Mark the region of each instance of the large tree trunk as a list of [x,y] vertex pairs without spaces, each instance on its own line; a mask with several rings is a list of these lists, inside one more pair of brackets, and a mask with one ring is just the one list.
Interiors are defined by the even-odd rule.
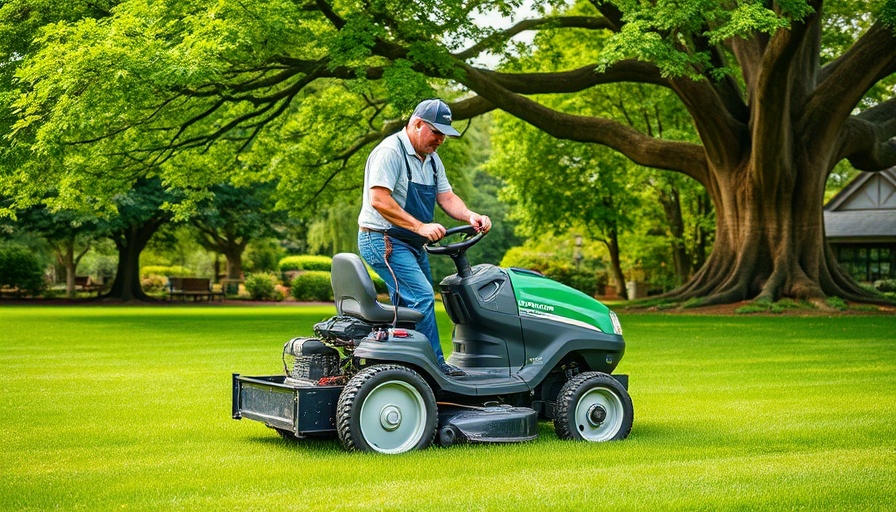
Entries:
[[130,226],[114,234],[112,238],[116,245],[119,255],[116,275],[110,290],[104,297],[128,302],[135,301],[151,301],[155,300],[143,291],[140,280],[139,265],[140,254],[150,239],[166,220],[167,216],[160,215],[140,225]]
[[223,253],[227,261],[226,267],[227,279],[232,280],[242,279],[242,266],[241,257],[246,247],[246,243],[232,243],[221,247]]
[[[818,163],[806,158],[785,167],[798,170],[781,169],[776,172],[764,172],[754,168],[715,172],[716,181],[709,191],[716,209],[717,225],[715,242],[710,256],[705,264],[688,283],[667,295],[676,299],[703,298],[701,303],[707,305],[756,299],[774,301],[786,296],[821,303],[828,296],[867,301],[870,296],[841,271],[826,246],[821,203],[826,173],[818,170]],[[743,179],[744,175],[767,179]]]

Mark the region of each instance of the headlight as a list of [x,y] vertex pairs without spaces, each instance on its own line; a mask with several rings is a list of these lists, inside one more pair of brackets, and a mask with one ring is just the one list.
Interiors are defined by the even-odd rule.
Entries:
[[609,313],[615,334],[620,335],[620,337],[623,333],[622,329],[621,324],[617,316],[614,312],[610,311]]

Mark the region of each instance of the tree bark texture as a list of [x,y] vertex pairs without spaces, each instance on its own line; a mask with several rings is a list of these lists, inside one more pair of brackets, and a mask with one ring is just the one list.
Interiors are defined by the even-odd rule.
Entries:
[[607,244],[609,251],[611,262],[611,266],[616,286],[616,292],[617,296],[623,299],[628,299],[625,277],[622,268],[618,243],[615,236]]

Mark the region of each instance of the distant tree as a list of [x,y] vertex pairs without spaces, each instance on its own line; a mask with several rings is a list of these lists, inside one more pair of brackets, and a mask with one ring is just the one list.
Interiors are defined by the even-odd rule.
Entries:
[[51,211],[45,205],[38,205],[19,212],[14,226],[18,230],[30,232],[42,237],[48,242],[53,251],[57,264],[65,271],[66,297],[73,297],[75,290],[75,279],[78,265],[83,257],[91,248],[94,243],[105,236],[103,229],[95,216],[76,211],[68,210]]
[[622,172],[629,164],[596,146],[566,141],[553,141],[549,135],[508,116],[500,118],[494,138],[496,149],[488,168],[507,181],[508,185],[503,191],[503,196],[515,206],[510,216],[518,221],[517,229],[526,236],[534,236],[541,232],[560,233],[575,228],[581,229],[589,238],[601,241],[608,249],[611,270],[618,296],[627,298],[626,282],[621,259],[620,234],[631,227],[632,210],[636,208],[638,199],[633,190],[625,190],[635,184],[626,178],[631,175]]
[[140,279],[139,262],[141,253],[149,241],[161,226],[172,219],[172,212],[161,208],[164,203],[175,200],[174,196],[163,188],[158,178],[138,180],[132,190],[115,198],[117,215],[108,218],[103,222],[118,251],[118,262],[114,281],[104,297],[124,301],[153,301],[142,289]]
[[240,279],[242,275],[242,255],[249,243],[253,240],[278,235],[289,221],[287,213],[282,210],[276,210],[273,195],[276,184],[269,183],[255,183],[242,187],[238,187],[228,184],[218,184],[210,188],[211,196],[197,205],[197,210],[190,218],[190,223],[197,229],[197,240],[202,247],[224,255],[227,262],[226,274],[228,279]]

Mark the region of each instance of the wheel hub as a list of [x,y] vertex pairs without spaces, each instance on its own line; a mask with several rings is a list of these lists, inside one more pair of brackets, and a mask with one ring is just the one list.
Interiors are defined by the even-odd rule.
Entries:
[[387,431],[394,431],[398,429],[401,424],[402,417],[400,409],[396,405],[388,404],[382,408],[380,415],[380,422],[382,427]]
[[598,427],[606,420],[607,416],[607,411],[602,405],[598,404],[593,404],[589,409],[587,414],[587,418],[589,423],[592,427]]

